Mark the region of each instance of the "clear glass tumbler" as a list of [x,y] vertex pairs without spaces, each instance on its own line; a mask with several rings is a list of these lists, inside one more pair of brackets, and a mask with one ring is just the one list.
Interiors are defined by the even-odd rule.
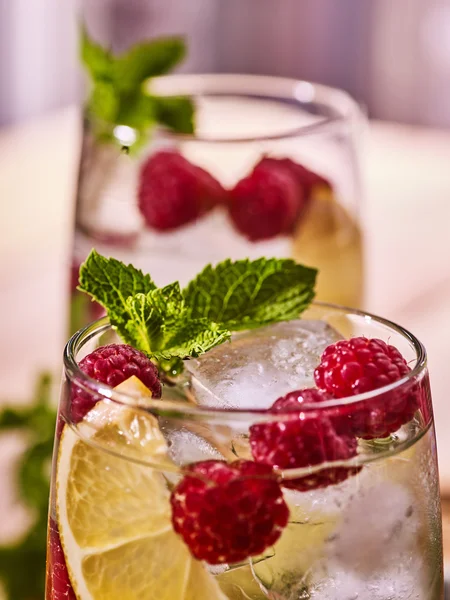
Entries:
[[[100,141],[93,133],[95,124],[89,116],[85,120],[77,201],[73,268],[76,276],[78,267],[92,248],[151,273],[159,286],[179,279],[182,286],[207,262],[216,263],[229,257],[233,259],[267,256],[292,257],[299,262],[319,269],[317,292],[319,300],[361,308],[363,301],[363,265],[360,220],[361,189],[357,147],[361,125],[361,113],[356,103],[343,91],[292,79],[261,76],[214,74],[210,75],[178,75],[152,79],[149,84],[152,94],[163,96],[191,96],[196,108],[196,135],[179,135],[162,128],[155,129],[147,142],[137,150],[123,151],[138,135],[129,126],[119,125],[111,129],[106,141]],[[93,320],[92,304],[73,287],[72,306],[72,329]]]
[[[425,349],[412,334],[389,321],[360,312],[319,304],[312,306],[301,319],[235,335],[231,341],[186,364],[180,379],[164,382],[161,399],[152,398],[147,388],[129,379],[114,388],[91,379],[80,370],[78,362],[98,347],[119,341],[105,317],[73,335],[64,352],[64,373],[54,454],[49,525],[46,600],[264,600],[441,600],[443,595],[441,519],[435,438]],[[266,411],[278,396],[313,384],[313,372],[326,345],[357,336],[381,339],[397,348],[412,369],[396,383],[356,396],[318,402],[306,401],[296,414]],[[277,432],[288,433],[294,425],[304,432],[305,465],[272,470],[255,459],[255,448]],[[324,429],[330,422],[358,433],[351,454],[343,455],[339,449],[324,462],[325,446],[330,442]],[[195,559],[185,539],[202,547],[207,560]],[[220,539],[228,539],[224,552],[233,560],[223,561]],[[288,447],[283,437],[277,449]],[[238,478],[229,475],[239,469]]]

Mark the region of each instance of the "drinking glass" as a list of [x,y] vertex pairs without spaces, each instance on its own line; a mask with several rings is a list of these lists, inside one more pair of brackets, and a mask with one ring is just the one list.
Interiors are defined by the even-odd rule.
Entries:
[[[49,520],[46,600],[76,599],[81,600],[245,600],[331,600],[441,600],[443,592],[441,518],[435,437],[425,348],[412,334],[396,324],[363,312],[315,303],[300,319],[234,335],[231,341],[185,363],[185,372],[176,379],[164,381],[162,399],[153,399],[146,388],[124,382],[114,389],[91,379],[78,368],[80,360],[100,346],[119,341],[105,317],[74,334],[64,351],[64,372],[54,453]],[[313,372],[326,345],[355,336],[381,339],[399,349],[412,370],[393,384],[352,397],[303,404],[299,418],[315,425],[331,419],[349,419],[353,424],[385,414],[395,418],[412,396],[415,400],[407,421],[400,419],[397,431],[376,439],[357,439],[357,452],[348,460],[322,462],[319,458],[305,467],[278,471],[281,493],[290,513],[279,538],[265,548],[233,564],[212,564],[194,559],[181,536],[174,531],[170,494],[190,476],[190,485],[209,485],[221,507],[221,518],[213,527],[225,528],[243,512],[237,539],[243,545],[251,543],[245,513],[252,510],[235,491],[224,498],[213,482],[191,469],[205,461],[217,461],[222,466],[252,460],[249,441],[256,428],[291,422],[292,416],[266,411],[277,397],[300,387],[312,387]],[[272,477],[246,475],[238,483],[266,494],[273,482]],[[264,496],[261,518],[273,508],[273,496]],[[81,397],[93,408],[81,419],[78,404]],[[308,449],[318,442],[311,433]],[[193,530],[202,523],[190,522]]]
[[[152,79],[149,84],[152,94],[163,96],[191,96],[196,108],[196,135],[178,135],[160,127],[136,150],[125,151],[138,135],[130,126],[118,125],[111,129],[107,142],[95,138],[93,117],[85,117],[77,200],[73,267],[75,278],[80,264],[94,246],[103,254],[134,265],[152,274],[159,286],[179,280],[183,286],[206,262],[216,263],[229,257],[235,259],[266,256],[289,257],[318,269],[317,299],[360,308],[363,302],[363,244],[360,223],[361,186],[358,148],[362,119],[359,107],[344,91],[289,78],[249,75],[210,74],[206,75],[175,75]],[[213,177],[215,198],[205,209],[194,209],[207,193],[197,189],[178,163],[167,158],[167,152],[179,154],[191,164],[202,169],[200,177]],[[72,327],[84,325],[95,317],[94,305],[72,287]],[[263,172],[254,173],[263,164]]]

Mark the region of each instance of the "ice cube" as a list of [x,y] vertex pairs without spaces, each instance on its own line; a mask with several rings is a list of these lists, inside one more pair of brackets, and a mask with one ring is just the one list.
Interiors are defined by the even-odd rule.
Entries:
[[423,569],[417,556],[412,559],[399,555],[396,561],[388,568],[374,575],[353,572],[339,564],[330,562],[327,565],[327,573],[320,582],[310,584],[309,595],[310,600],[427,600],[433,598],[426,591],[421,574]]
[[214,459],[220,460],[224,458],[220,452],[210,441],[198,434],[183,428],[177,430],[175,429],[165,434],[168,442],[170,458],[178,465],[184,465],[195,462]]
[[187,368],[193,376],[193,388],[199,404],[224,408],[267,408],[279,397],[292,390],[314,386],[313,371],[319,362],[323,349],[343,337],[330,326],[322,321],[306,320],[296,320],[280,323],[247,332],[234,335],[230,343],[225,343],[196,359],[187,362]]
[[406,486],[390,480],[377,480],[378,474],[366,466],[359,478],[359,486],[355,486],[342,507],[339,523],[328,540],[328,547],[321,566],[317,565],[312,577],[310,593],[311,600],[398,600],[405,597],[411,600],[426,600],[425,567],[423,553],[418,542],[422,525],[420,512],[413,491]]
[[341,524],[335,531],[330,543],[329,556],[337,561],[345,568],[364,573],[380,571],[387,568],[398,556],[413,553],[416,549],[421,520],[413,493],[406,487],[395,482],[385,480],[357,490],[343,508]]

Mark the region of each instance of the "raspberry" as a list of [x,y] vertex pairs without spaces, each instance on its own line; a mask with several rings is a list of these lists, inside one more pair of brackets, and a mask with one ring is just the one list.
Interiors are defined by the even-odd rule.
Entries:
[[169,231],[196,220],[224,200],[225,192],[221,185],[205,170],[189,162],[180,154],[174,151],[164,150],[150,156],[141,168],[138,195],[139,208],[148,226],[160,231]]
[[[372,391],[395,382],[405,376],[410,370],[404,358],[396,348],[378,339],[369,339],[362,337],[356,337],[349,340],[343,340],[329,346],[322,354],[321,361],[314,374],[316,385],[336,398],[348,397],[357,394]],[[345,427],[358,437],[369,439],[387,436],[412,419],[419,405],[419,394],[417,386],[412,382],[390,392],[382,393],[378,397],[353,404],[342,405],[339,410],[342,417],[346,417]]]
[[210,460],[190,465],[185,476],[172,492],[171,499],[173,528],[181,536],[195,558],[206,561],[210,564],[235,563],[241,562],[251,556],[260,554],[269,546],[275,543],[288,521],[289,511],[283,497],[281,489],[271,467],[245,460],[239,460],[229,464],[219,460]]
[[[91,378],[113,387],[117,386],[123,381],[134,375],[140,379],[152,392],[153,398],[161,398],[161,385],[156,367],[144,354],[128,345],[112,344],[100,347],[81,360],[78,367]],[[71,402],[71,419],[77,424],[93,407],[100,398],[74,385]]]
[[287,234],[292,231],[305,205],[305,201],[302,189],[298,186],[296,178],[290,170],[271,159],[263,159],[254,169],[250,175],[240,181],[230,193],[229,204],[229,215],[236,229],[251,241],[255,241],[272,238],[278,235]]
[[46,597],[47,600],[76,600],[76,596],[71,585],[69,576],[58,530],[56,523],[50,518],[49,525],[48,554],[47,559],[47,578],[46,586],[47,590]]
[[270,164],[274,165],[278,165],[290,171],[295,176],[297,183],[301,186],[305,198],[309,199],[314,188],[320,186],[331,188],[330,184],[327,180],[300,164],[288,158],[280,158],[264,157],[259,164],[264,165]]
[[[268,464],[278,469],[294,469],[315,466],[325,462],[348,460],[357,455],[357,442],[354,436],[337,433],[333,425],[333,421],[325,415],[325,409],[315,411],[310,409],[302,411],[302,405],[323,402],[330,399],[329,394],[313,389],[306,389],[292,392],[278,399],[268,411],[273,414],[287,414],[292,416],[287,420],[257,424],[250,427],[250,447],[255,461]],[[306,491],[338,483],[360,471],[360,467],[331,467],[294,479],[282,481],[283,486],[300,491]]]

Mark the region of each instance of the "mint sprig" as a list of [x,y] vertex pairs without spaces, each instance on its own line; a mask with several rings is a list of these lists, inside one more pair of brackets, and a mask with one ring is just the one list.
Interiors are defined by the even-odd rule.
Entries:
[[92,40],[89,36],[86,27],[81,27],[81,40],[80,49],[81,59],[93,80],[98,81],[111,81],[113,58],[110,52]]
[[231,331],[235,331],[263,326],[272,323],[296,318],[313,301],[316,271],[287,259],[271,259],[261,258],[255,261],[243,260],[234,262],[227,260],[214,267],[209,265],[189,284],[184,292],[187,301],[189,318],[205,317],[220,324]]
[[80,269],[79,277],[80,289],[88,293],[94,299],[108,310],[110,321],[122,337],[127,338],[127,323],[136,321],[135,311],[127,300],[156,289],[156,286],[149,275],[144,275],[141,270],[137,269],[131,265],[127,266],[114,258],[105,258],[93,249],[85,264]]
[[194,132],[194,105],[189,97],[182,96],[164,97],[150,94],[145,84],[150,78],[168,73],[183,60],[186,54],[186,45],[182,37],[163,37],[135,45],[125,53],[117,56],[91,39],[84,26],[81,33],[81,59],[92,81],[92,87],[87,106],[88,111],[96,122],[94,130],[100,139],[112,139],[112,134],[108,132],[108,126],[125,125],[135,129],[137,141],[141,141],[153,126],[159,123],[178,133],[189,134]]
[[186,57],[186,47],[183,39],[179,37],[167,37],[165,38],[160,38],[133,46],[130,50],[113,60],[113,77],[118,83],[122,90],[134,90],[146,80],[152,77],[160,76],[170,71]]
[[157,288],[150,276],[130,265],[126,265],[115,259],[107,259],[93,250],[80,268],[80,290],[86,292],[107,310],[111,324],[125,341],[159,362],[166,362],[198,356],[229,339],[232,332],[297,318],[313,299],[317,270],[300,265],[289,259],[267,259],[231,261],[227,260],[215,266],[208,266],[182,291],[177,281],[162,288]]

